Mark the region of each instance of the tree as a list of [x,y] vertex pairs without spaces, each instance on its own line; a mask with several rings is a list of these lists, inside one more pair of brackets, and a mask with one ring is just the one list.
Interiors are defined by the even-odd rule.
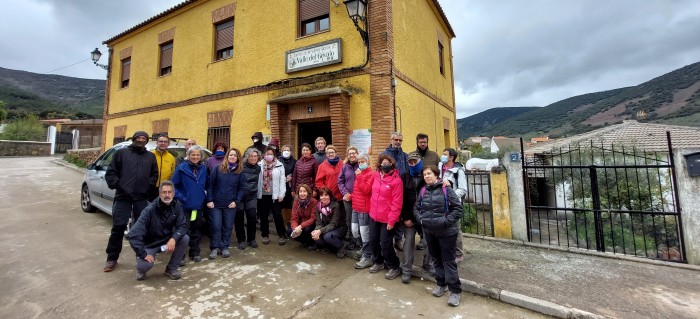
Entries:
[[0,101],[0,123],[4,121],[7,117],[7,111],[5,107],[5,103],[4,101]]
[[45,141],[46,137],[44,128],[42,123],[41,123],[36,115],[30,114],[24,118],[12,121],[5,126],[4,133],[0,134],[0,139],[22,141]]

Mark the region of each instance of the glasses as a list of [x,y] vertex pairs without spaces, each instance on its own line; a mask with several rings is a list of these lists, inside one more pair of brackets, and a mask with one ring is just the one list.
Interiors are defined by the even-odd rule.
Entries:
[[393,139],[393,141],[396,141],[401,142],[404,140],[402,139],[395,139],[397,138]]
[[337,152],[333,151],[326,151],[326,154],[334,154]]

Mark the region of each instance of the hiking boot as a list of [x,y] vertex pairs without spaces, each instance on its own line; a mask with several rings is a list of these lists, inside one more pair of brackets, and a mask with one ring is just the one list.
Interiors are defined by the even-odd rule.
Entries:
[[372,266],[372,262],[370,258],[367,258],[363,256],[358,262],[354,264],[354,267],[357,269],[364,269],[368,267]]
[[281,245],[285,245],[287,241],[286,240],[285,238],[280,237],[278,241],[278,244]]
[[252,248],[258,248],[258,245],[256,241],[254,240],[250,241],[249,240],[248,245]]
[[198,255],[196,256],[190,257],[190,259],[194,262],[200,262],[202,261],[202,257]]
[[270,242],[269,237],[262,237],[262,242],[264,245],[268,245]]
[[390,280],[392,280],[399,276],[401,273],[400,269],[394,268],[390,269],[389,270],[385,275],[385,279]]
[[432,295],[436,297],[440,297],[447,291],[448,287],[446,286],[439,286],[439,285],[435,287],[432,292]]
[[343,244],[341,244],[340,248],[337,250],[336,255],[337,258],[344,258],[346,254],[345,245]]
[[212,249],[208,257],[208,259],[213,260],[214,258],[215,260],[217,256],[219,251],[215,248],[216,249]]
[[308,251],[316,251],[317,249],[317,245],[315,244],[310,244],[307,248]]
[[246,243],[244,242],[239,242],[238,245],[238,249],[241,250],[245,250],[246,248]]
[[432,266],[423,266],[422,268],[426,273],[432,277],[435,277],[435,268]]
[[352,258],[353,258],[359,261],[363,256],[363,254],[361,250],[357,250],[359,251],[354,251],[352,254]]
[[460,304],[460,294],[458,293],[450,293],[450,295],[447,303],[449,306],[456,307]]
[[164,274],[164,275],[172,280],[178,280],[182,277],[180,272],[179,271],[179,270],[168,271],[166,270]]
[[110,260],[106,261],[105,265],[103,269],[104,272],[110,272],[114,270],[114,267],[115,269],[117,265],[117,261],[108,261]]
[[401,281],[402,283],[407,284],[410,282],[411,278],[411,274],[406,273],[402,273],[401,277]]
[[143,273],[137,272],[136,276],[136,280],[138,281],[142,281],[146,279],[146,273]]
[[229,258],[230,256],[230,252],[228,248],[226,248],[221,251],[221,254],[224,259],[225,258]]
[[380,264],[376,263],[372,265],[369,270],[369,273],[376,273],[385,268],[384,264]]

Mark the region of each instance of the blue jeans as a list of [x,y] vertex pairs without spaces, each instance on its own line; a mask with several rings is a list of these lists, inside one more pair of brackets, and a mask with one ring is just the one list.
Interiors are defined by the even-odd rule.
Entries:
[[210,230],[210,249],[228,249],[230,245],[233,231],[233,226],[237,209],[238,208],[213,208],[208,211],[208,219]]
[[343,237],[340,229],[334,229],[320,236],[319,240],[316,240],[315,243],[320,246],[329,246],[335,249],[339,249],[343,244]]

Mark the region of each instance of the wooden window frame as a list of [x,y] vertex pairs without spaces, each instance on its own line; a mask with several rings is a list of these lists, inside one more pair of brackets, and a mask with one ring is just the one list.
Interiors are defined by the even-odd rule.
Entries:
[[[120,88],[124,89],[129,87],[130,77],[131,61],[131,57],[121,60],[121,69],[120,84]],[[128,67],[128,74],[125,78],[125,67]]]
[[[174,41],[169,41],[159,45],[160,52],[159,67],[159,76],[164,76],[172,74],[172,63],[174,47]],[[170,59],[169,64],[165,63],[164,56],[164,51],[170,49]]]
[[[331,23],[330,22],[330,2],[327,0],[297,0],[298,10],[298,37],[304,37],[330,30]],[[313,22],[314,28],[313,32],[306,32],[306,25]],[[327,18],[328,25],[326,29],[321,29],[321,21],[326,20]],[[302,1],[307,1],[312,2],[306,6],[308,11],[304,11],[302,5]],[[319,6],[324,6],[323,9]],[[327,12],[325,7],[327,5]]]
[[439,70],[441,75],[445,76],[444,54],[444,47],[442,43],[443,42],[438,41],[438,45],[439,65]]
[[[214,24],[214,61],[218,61],[231,58],[233,57],[233,39],[234,41],[233,33],[235,30],[234,18],[230,18]],[[230,46],[223,47],[219,47],[219,38],[221,35],[221,31],[229,27],[229,23],[231,30],[231,39]]]

